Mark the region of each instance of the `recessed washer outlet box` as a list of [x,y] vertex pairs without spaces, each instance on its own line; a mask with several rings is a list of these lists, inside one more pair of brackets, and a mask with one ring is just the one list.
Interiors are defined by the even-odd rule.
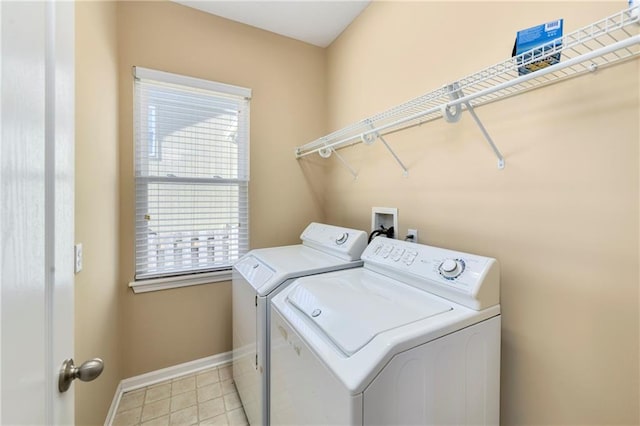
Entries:
[[372,207],[372,217],[371,232],[380,228],[381,224],[386,230],[392,226],[393,226],[394,230],[394,238],[397,239],[398,237],[398,208],[378,207]]

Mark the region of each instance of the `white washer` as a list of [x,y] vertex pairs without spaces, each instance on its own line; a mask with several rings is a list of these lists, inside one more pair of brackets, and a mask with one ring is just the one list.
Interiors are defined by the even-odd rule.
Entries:
[[367,244],[367,234],[363,231],[311,222],[301,235],[302,244],[287,246],[252,250],[236,262],[233,268],[232,288],[233,346],[233,377],[249,423],[253,425],[268,425],[269,335],[269,307],[271,299],[276,293],[298,277],[362,266],[360,257]]
[[271,425],[341,424],[346,425],[407,425],[411,424],[434,425],[499,425],[500,342],[499,265],[495,259],[378,237],[367,248],[362,256],[364,267],[297,279],[273,299],[271,313]]

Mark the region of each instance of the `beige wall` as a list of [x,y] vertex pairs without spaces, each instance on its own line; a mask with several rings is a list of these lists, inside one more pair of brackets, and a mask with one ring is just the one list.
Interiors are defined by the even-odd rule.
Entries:
[[76,102],[76,241],[85,244],[85,270],[76,277],[76,359],[104,356],[107,370],[95,383],[76,383],[77,424],[102,423],[119,379],[230,350],[230,283],[213,284],[135,295],[126,286],[133,276],[132,65],[138,65],[252,88],[250,215],[252,247],[295,243],[302,228],[312,219],[368,229],[372,205],[400,208],[400,229],[419,228],[421,242],[497,257],[502,268],[503,349],[502,354],[502,420],[504,424],[639,424],[639,301],[639,107],[638,60],[477,110],[507,160],[507,167],[501,171],[468,114],[456,126],[439,121],[386,138],[411,169],[407,178],[380,144],[348,148],[340,152],[360,172],[357,181],[334,158],[294,160],[292,148],[332,130],[416,96],[505,58],[511,51],[515,30],[562,16],[569,31],[620,9],[619,3],[496,3],[374,2],[327,51],[167,2],[77,3]]
[[112,2],[76,2],[76,158],[75,219],[75,241],[83,244],[84,258],[83,270],[75,277],[75,359],[77,364],[94,357],[102,357],[105,363],[105,369],[102,375],[92,383],[75,382],[76,425],[103,424],[118,383],[122,378],[120,342],[118,325],[119,319],[118,288],[122,287],[118,279],[118,200],[117,85],[116,4]]
[[[325,194],[327,221],[368,229],[372,206],[398,207],[400,232],[417,227],[421,242],[495,257],[501,262],[502,344],[501,417],[504,424],[639,424],[639,146],[639,65],[638,60],[478,109],[478,113],[507,160],[505,170],[497,170],[495,158],[467,113],[457,125],[437,121],[386,138],[410,170],[407,178],[379,142],[371,147],[360,145],[340,151],[359,173],[357,181],[333,157]],[[565,19],[565,33],[620,10],[623,2],[598,3],[518,2],[374,2],[328,50],[328,99],[329,131],[395,105],[509,57],[516,30],[561,17]]]
[[309,190],[310,182],[317,182],[322,175],[323,166],[308,166],[305,175],[293,156],[293,149],[300,142],[324,131],[326,125],[325,102],[325,53],[322,49],[207,14],[169,2],[120,2],[118,7],[119,90],[120,122],[120,275],[123,359],[124,377],[131,376],[231,350],[230,283],[221,283],[135,295],[125,286],[133,277],[133,209],[132,120],[132,66],[139,66],[252,88],[251,119],[250,234],[252,247],[295,243],[307,222],[322,219],[321,199],[317,193]]

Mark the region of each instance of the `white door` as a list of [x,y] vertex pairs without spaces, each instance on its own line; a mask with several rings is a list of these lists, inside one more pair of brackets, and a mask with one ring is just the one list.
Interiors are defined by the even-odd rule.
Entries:
[[74,396],[72,390],[62,394],[58,389],[58,375],[62,362],[73,355],[73,257],[74,119],[74,4],[70,2],[26,2],[1,0],[0,5],[0,39],[1,45],[0,68],[1,94],[0,117],[0,318],[0,424],[72,424],[74,420]]

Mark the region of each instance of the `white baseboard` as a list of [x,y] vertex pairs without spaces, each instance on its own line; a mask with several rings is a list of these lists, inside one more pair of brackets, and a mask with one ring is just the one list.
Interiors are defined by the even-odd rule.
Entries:
[[120,382],[117,387],[111,404],[106,417],[104,424],[104,426],[112,426],[117,410],[118,406],[123,393],[122,388],[122,382]]
[[154,371],[122,380],[121,382],[122,392],[127,392],[148,386],[177,377],[197,372],[198,371],[217,366],[231,361],[231,352],[219,354]]
[[112,426],[113,420],[117,411],[118,406],[123,393],[149,386],[154,384],[214,367],[230,362],[232,360],[231,351],[173,366],[129,378],[121,380],[117,388],[105,421],[105,426]]

